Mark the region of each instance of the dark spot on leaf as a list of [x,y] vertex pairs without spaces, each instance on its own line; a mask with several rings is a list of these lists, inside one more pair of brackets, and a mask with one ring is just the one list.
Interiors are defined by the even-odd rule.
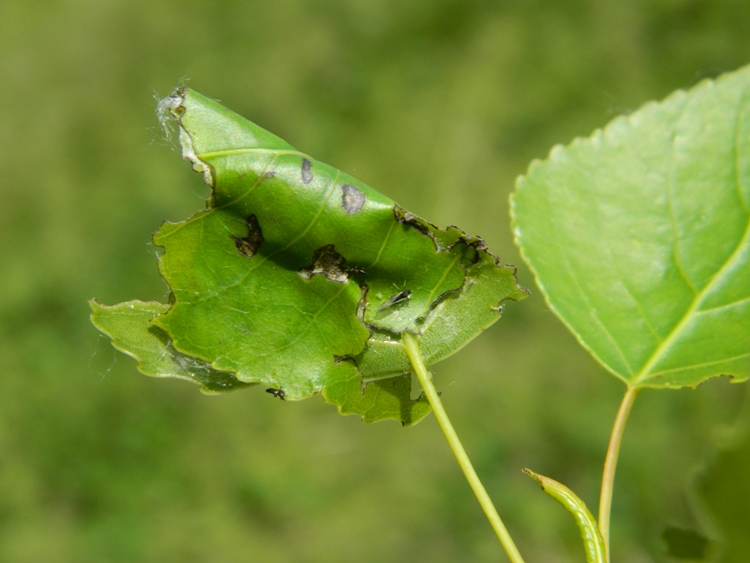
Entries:
[[273,170],[270,170],[265,173],[265,178],[273,178],[276,174],[277,173]]
[[260,226],[255,215],[249,215],[246,221],[248,231],[248,235],[243,238],[238,237],[234,235],[230,235],[234,241],[237,248],[240,253],[249,258],[255,255],[264,240]]
[[306,185],[311,183],[313,179],[313,175],[311,171],[312,165],[310,161],[305,158],[304,157],[302,161],[301,174],[302,183]]
[[484,251],[488,250],[488,246],[485,241],[481,237],[477,236],[473,236],[470,240],[468,237],[463,237],[463,239],[466,243],[477,251]]
[[430,227],[437,229],[437,227],[420,218],[414,214],[405,210],[396,204],[394,207],[394,214],[397,221],[401,224],[408,225],[414,228],[424,235],[434,239],[434,236],[430,229]]
[[353,215],[362,209],[366,201],[365,195],[354,186],[349,184],[344,184],[342,187],[342,206],[348,215]]
[[477,264],[481,258],[482,253],[488,254],[496,258],[493,254],[488,251],[488,247],[486,243],[481,237],[473,235],[468,235],[457,227],[453,226],[447,228],[458,232],[463,233],[455,242],[448,247],[448,250],[451,251],[462,244],[472,251],[464,254],[468,257],[471,264]]
[[398,223],[414,228],[422,234],[432,239],[437,252],[450,252],[462,244],[469,248],[472,252],[465,254],[470,264],[476,264],[481,258],[481,253],[486,253],[498,260],[488,249],[487,245],[481,237],[467,234],[458,227],[450,226],[444,229],[409,212],[397,205],[393,205],[394,215]]
[[279,389],[271,388],[269,388],[265,391],[270,394],[271,394],[275,397],[277,397],[281,399],[281,400],[285,400],[285,393],[283,390]]
[[338,283],[348,283],[348,272],[345,258],[336,252],[333,245],[327,245],[316,250],[313,256],[313,266],[299,270],[299,274],[305,279],[309,279],[318,274],[322,274],[330,281]]

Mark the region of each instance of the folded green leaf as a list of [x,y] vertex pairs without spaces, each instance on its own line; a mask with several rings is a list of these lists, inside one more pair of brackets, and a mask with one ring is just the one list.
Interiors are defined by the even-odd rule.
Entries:
[[688,92],[677,92],[661,103],[651,103],[628,117],[621,117],[587,139],[578,139],[566,148],[555,147],[547,161],[533,163],[526,176],[519,180],[512,204],[516,238],[552,309],[595,357],[614,374],[636,387],[692,387],[716,375],[734,375],[739,381],[750,377],[750,66],[711,82],[707,80]]
[[299,399],[321,392],[343,412],[356,412],[368,420],[395,418],[410,424],[425,415],[429,408],[426,402],[411,399],[410,368],[400,340],[405,330],[422,334],[425,359],[432,363],[456,351],[498,318],[503,300],[525,298],[526,292],[516,284],[514,267],[501,264],[480,239],[453,227],[443,230],[397,206],[393,201],[346,174],[297,151],[287,143],[209,99],[188,89],[181,89],[160,104],[178,120],[183,155],[214,190],[207,209],[180,223],[165,223],[153,239],[165,251],[159,262],[160,271],[172,292],[170,304],[150,317],[150,326],[160,329],[176,352],[203,362],[246,383],[260,383],[283,392],[286,399]]
[[587,563],[607,563],[606,550],[604,542],[595,519],[583,501],[566,486],[552,479],[536,473],[528,469],[522,471],[539,483],[543,491],[559,502],[575,519],[583,541]]

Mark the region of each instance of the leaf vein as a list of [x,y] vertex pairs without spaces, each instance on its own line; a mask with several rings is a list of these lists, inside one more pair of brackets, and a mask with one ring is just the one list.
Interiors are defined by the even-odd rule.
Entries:
[[209,159],[235,155],[259,153],[263,152],[268,153],[273,153],[277,156],[282,155],[297,155],[312,161],[313,159],[304,153],[294,150],[262,149],[264,148],[244,148],[240,149],[228,149],[220,151],[206,152],[195,156],[201,160]]
[[702,309],[696,312],[696,316],[714,312],[719,311],[725,309],[729,309],[733,307],[750,301],[750,296],[722,305],[707,309]]
[[745,211],[750,213],[750,205],[747,200],[744,192],[741,171],[741,153],[740,155],[741,140],[740,136],[743,111],[747,97],[748,90],[744,89],[742,94],[737,113],[735,135],[734,158],[734,168],[735,182],[739,198]]
[[651,373],[649,377],[655,377],[670,373],[687,369],[691,369],[705,367],[730,362],[747,357],[750,357],[750,352],[743,354],[728,358],[695,364],[669,369]]
[[[550,221],[557,234],[555,238],[555,243],[563,258],[563,263],[581,298],[587,304],[589,311],[595,311],[587,293],[582,288],[577,277],[574,272],[570,257],[564,244],[562,244],[563,236],[557,223],[555,214],[550,214]],[[629,374],[632,375],[633,371],[631,366],[617,341],[603,322],[593,313],[590,318],[601,328],[613,345],[627,369]],[[606,366],[607,365],[598,355],[593,348],[587,345],[579,333],[574,329],[571,323],[569,327],[573,333],[586,348],[598,359]],[[542,289],[551,308],[556,309],[546,296],[547,290]],[[618,375],[614,368],[609,368]],[[558,315],[563,319],[563,315]]]
[[375,259],[367,268],[371,268],[375,266],[379,261],[393,230],[397,223],[398,222],[394,219],[387,233]]
[[269,168],[275,164],[280,154],[276,153],[272,158],[268,160],[266,164],[261,171],[255,183],[244,193],[233,200],[223,205],[215,207],[214,209],[224,209],[238,203],[249,196],[256,188],[258,188],[266,177],[265,175]]
[[623,275],[619,265],[619,260],[617,260],[613,251],[611,241],[607,229],[603,228],[601,223],[601,219],[604,215],[599,197],[598,191],[594,191],[594,201],[599,213],[596,214],[599,230],[605,242],[608,253],[616,275],[625,291],[631,299],[639,313],[645,325],[659,343],[663,340],[656,331],[646,315],[641,304],[630,287],[627,282],[627,277]]
[[427,302],[430,306],[433,302],[435,293],[441,285],[448,275],[453,269],[458,261],[460,260],[461,256],[457,255],[451,263],[447,267],[444,271],[441,277],[435,285],[428,296]]
[[711,293],[713,289],[722,279],[725,274],[730,271],[736,261],[740,260],[743,248],[750,242],[750,221],[748,221],[744,235],[740,240],[736,248],[723,265],[711,278],[704,288],[695,296],[693,301],[681,319],[675,326],[665,340],[657,347],[649,360],[639,372],[634,380],[635,385],[648,376],[651,370],[662,358],[668,351],[670,347],[690,321],[693,315],[697,313],[701,304]]
[[347,289],[347,284],[344,284],[332,297],[321,306],[319,310],[315,313],[302,331],[297,336],[287,343],[264,354],[258,354],[254,357],[261,358],[268,357],[294,345],[302,339],[309,331],[315,323],[315,322],[320,315],[332,302],[338,298],[345,289]]
[[340,174],[338,170],[336,175],[331,182],[329,189],[315,215],[302,232],[285,246],[264,256],[259,260],[239,279],[235,282],[224,287],[220,288],[220,292],[215,292],[204,296],[192,303],[196,304],[217,297],[220,293],[241,285],[247,278],[265,262],[275,255],[285,251],[295,244],[305,236],[319,219],[336,187]]
[[[675,215],[673,189],[674,191],[674,177],[678,160],[675,155],[677,134],[673,127],[671,147],[672,151],[671,158],[671,169],[667,179],[666,192],[670,222],[674,239],[673,248],[673,260],[681,277],[692,291],[695,296],[699,292],[686,272],[681,259],[680,241],[680,236]],[[689,104],[685,103],[682,107],[679,115],[674,122],[677,123],[681,120],[685,113]]]

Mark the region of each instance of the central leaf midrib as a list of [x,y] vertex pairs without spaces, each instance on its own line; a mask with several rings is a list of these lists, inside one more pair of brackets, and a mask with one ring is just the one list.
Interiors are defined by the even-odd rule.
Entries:
[[196,152],[196,157],[201,160],[227,156],[265,152],[274,153],[278,156],[281,155],[297,155],[312,161],[313,159],[304,153],[296,150],[266,148],[243,148],[239,149],[226,149],[218,151],[211,151],[200,153],[200,154]]
[[736,248],[723,265],[701,291],[696,294],[690,306],[682,317],[662,343],[658,345],[654,352],[645,366],[641,369],[633,380],[633,384],[637,386],[642,381],[650,375],[653,368],[664,356],[669,350],[674,341],[678,338],[683,330],[692,320],[693,316],[704,301],[710,294],[713,289],[722,279],[726,272],[738,258],[750,238],[750,217],[747,223],[745,232]]

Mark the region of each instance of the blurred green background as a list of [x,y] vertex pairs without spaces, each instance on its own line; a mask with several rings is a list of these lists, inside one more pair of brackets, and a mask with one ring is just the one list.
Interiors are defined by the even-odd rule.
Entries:
[[[43,3],[7,0],[0,3],[0,288],[0,562],[264,562],[503,561],[504,556],[431,416],[412,429],[388,422],[367,426],[354,417],[340,417],[319,399],[286,404],[257,389],[207,398],[186,382],[145,378],[91,326],[87,300],[95,296],[108,305],[133,298],[164,300],[168,291],[156,272],[155,249],[147,242],[162,220],[181,220],[201,208],[208,191],[157,126],[154,99],[184,82],[266,127],[301,149],[360,178],[423,217],[482,235],[504,261],[519,264],[519,278],[535,295],[508,308],[503,319],[460,353],[434,367],[447,410],[527,562],[582,562],[583,550],[571,518],[519,471],[526,466],[567,483],[595,509],[604,451],[623,387],[588,356],[549,311],[511,241],[507,201],[515,179],[533,158],[653,99],[750,62],[750,4],[745,0],[408,0],[218,0],[214,1],[74,0]],[[745,386],[716,380],[693,391],[645,391],[637,402],[625,437],[615,493],[612,554],[617,562],[669,561],[661,535],[666,526],[699,531],[725,544],[713,556],[729,563],[750,561],[750,442],[737,419],[749,420]]]

